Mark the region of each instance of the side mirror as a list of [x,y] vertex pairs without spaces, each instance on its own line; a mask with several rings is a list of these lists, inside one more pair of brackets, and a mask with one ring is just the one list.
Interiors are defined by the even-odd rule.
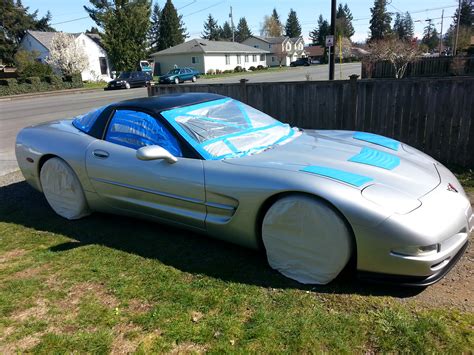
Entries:
[[146,146],[142,147],[137,150],[136,155],[137,159],[146,161],[151,160],[165,159],[168,163],[172,164],[177,163],[178,159],[165,149],[157,145]]

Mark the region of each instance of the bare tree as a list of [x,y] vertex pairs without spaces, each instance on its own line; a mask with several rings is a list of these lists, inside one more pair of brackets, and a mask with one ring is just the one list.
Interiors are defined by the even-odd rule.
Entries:
[[283,30],[282,26],[279,21],[272,16],[265,16],[264,19],[260,33],[262,36],[269,37],[278,37],[282,36],[282,32]]
[[53,36],[50,47],[50,53],[47,59],[46,58],[47,63],[59,69],[63,75],[70,75],[80,73],[88,66],[88,59],[82,47],[76,42],[74,37],[63,32],[59,32]]
[[399,79],[405,75],[406,69],[409,63],[416,61],[417,57],[419,54],[419,48],[415,43],[394,38],[372,41],[369,46],[369,52],[368,57],[369,61],[373,63],[381,61],[388,61],[392,64],[395,71],[395,77]]
[[273,46],[275,46],[275,50],[273,54],[275,55],[279,63],[279,67],[282,67],[282,63],[286,58],[288,54],[287,50],[286,49],[286,45],[283,41],[283,43],[278,43]]

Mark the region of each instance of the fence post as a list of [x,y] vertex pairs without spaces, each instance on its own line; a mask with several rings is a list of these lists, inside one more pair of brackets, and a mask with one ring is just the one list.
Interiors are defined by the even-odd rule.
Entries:
[[353,122],[353,127],[352,125],[351,129],[356,129],[357,125],[357,116],[358,112],[357,97],[358,96],[357,81],[359,75],[355,74],[353,74],[349,76],[350,80],[351,102],[351,108],[352,118],[351,122]]
[[241,101],[247,104],[248,103],[247,96],[247,89],[246,82],[248,82],[248,79],[242,78],[244,79],[240,79],[240,91]]

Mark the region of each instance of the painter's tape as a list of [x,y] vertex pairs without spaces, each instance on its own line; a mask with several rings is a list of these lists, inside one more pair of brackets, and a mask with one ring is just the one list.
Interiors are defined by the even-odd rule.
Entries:
[[374,134],[365,132],[355,132],[353,136],[353,138],[358,140],[365,141],[371,143],[391,149],[397,151],[399,147],[400,144],[401,143],[397,141],[390,138],[389,138]]
[[364,147],[360,153],[350,158],[349,161],[369,165],[379,167],[384,169],[391,170],[398,166],[400,163],[400,158],[391,154],[387,153],[374,149]]
[[302,171],[310,173],[331,178],[340,181],[347,183],[354,186],[359,187],[373,180],[372,178],[336,169],[318,166],[308,166],[300,170]]

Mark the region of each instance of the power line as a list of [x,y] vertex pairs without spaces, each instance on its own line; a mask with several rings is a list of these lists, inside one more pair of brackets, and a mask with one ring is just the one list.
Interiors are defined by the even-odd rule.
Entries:
[[87,17],[84,17],[73,19],[66,21],[61,22],[53,23],[50,25],[52,26],[60,24],[68,23],[81,20],[89,18],[89,16],[85,16]]
[[177,12],[178,11],[187,7],[195,3],[196,3],[197,0],[192,0],[191,2],[179,8],[177,8]]
[[214,4],[202,9],[196,11],[182,16],[184,17],[182,18],[187,17],[193,15],[206,10],[219,5],[227,1],[225,0],[224,1],[220,1]]

